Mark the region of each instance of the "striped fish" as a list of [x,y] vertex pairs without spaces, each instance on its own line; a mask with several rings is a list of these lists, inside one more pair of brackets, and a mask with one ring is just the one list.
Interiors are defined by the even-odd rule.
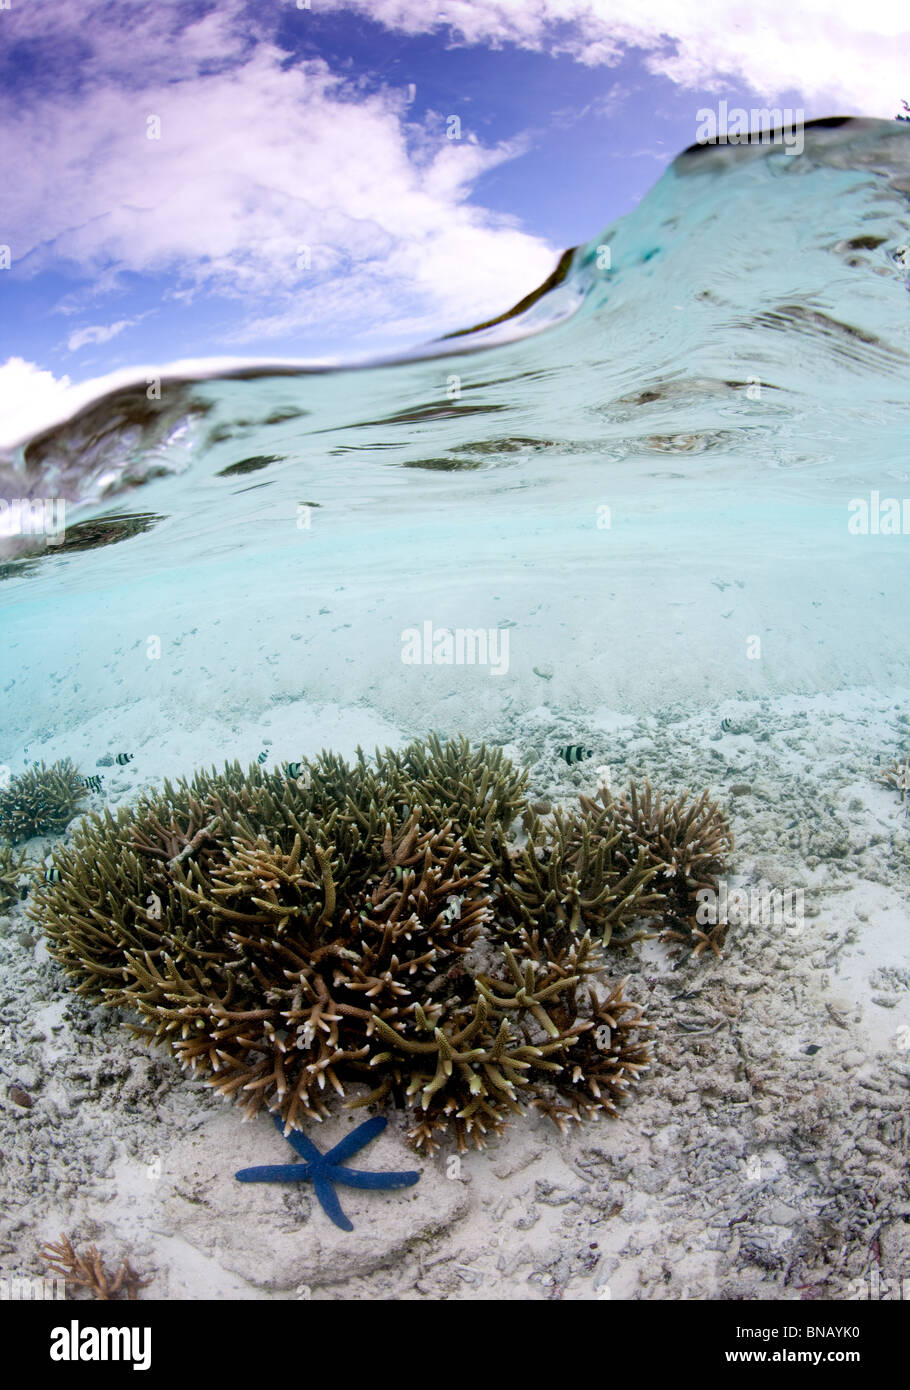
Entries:
[[296,783],[297,787],[301,790],[309,790],[312,784],[312,772],[302,760],[288,765],[288,774],[290,779]]
[[56,867],[46,868],[43,875],[44,882],[51,883],[60,881],[62,877],[60,870]]
[[119,765],[124,765],[133,759],[134,755],[125,753],[120,753],[116,755],[115,761]]
[[558,749],[558,756],[566,761],[570,766],[583,760],[593,758],[593,751],[585,748],[580,745],[569,745]]
[[258,756],[257,760],[259,764],[263,764],[267,761],[268,755],[267,751],[262,751]]
[[83,785],[86,789],[100,793],[102,789],[101,785],[102,779],[102,775],[96,775],[80,779]]

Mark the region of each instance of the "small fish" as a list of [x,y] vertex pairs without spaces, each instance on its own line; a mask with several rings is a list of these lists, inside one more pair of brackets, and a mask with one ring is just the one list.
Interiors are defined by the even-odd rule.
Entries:
[[570,766],[583,760],[593,758],[593,751],[585,748],[580,745],[569,745],[558,749],[558,756],[566,761]]
[[118,765],[124,765],[133,759],[134,755],[125,753],[117,753],[115,760]]
[[45,869],[43,876],[44,882],[51,883],[60,881],[62,877],[60,870],[56,867]]
[[268,755],[267,751],[262,751],[258,756],[257,760],[260,764],[264,764],[267,761]]
[[288,765],[288,774],[291,779],[297,779],[301,774],[303,764],[300,762],[293,762]]
[[102,789],[101,784],[103,779],[101,775],[96,775],[80,779],[83,785],[86,789],[100,793]]
[[721,720],[721,728],[724,733],[732,732],[735,727],[734,722],[726,718]]

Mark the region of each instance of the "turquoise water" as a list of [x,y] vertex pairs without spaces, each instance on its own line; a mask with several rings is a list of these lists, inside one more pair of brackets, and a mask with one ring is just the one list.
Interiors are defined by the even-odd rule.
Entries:
[[679,157],[634,212],[576,251],[566,278],[522,316],[398,361],[336,371],[276,370],[189,382],[164,378],[160,401],[116,393],[0,462],[3,497],[67,498],[65,542],[8,537],[0,587],[5,737],[0,759],[21,759],[21,748],[152,700],[177,723],[201,716],[228,721],[290,700],[360,709],[412,736],[433,727],[494,739],[503,720],[546,705],[580,720],[600,708],[636,713],[680,702],[910,685],[906,629],[909,534],[862,534],[848,524],[861,503],[910,497],[910,127],[871,120],[808,127],[801,156],[766,146],[697,149]]

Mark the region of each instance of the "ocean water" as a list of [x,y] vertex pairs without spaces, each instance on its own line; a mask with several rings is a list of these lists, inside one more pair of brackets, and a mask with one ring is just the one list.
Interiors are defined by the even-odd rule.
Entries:
[[[499,742],[503,720],[550,708],[581,738],[598,710],[632,715],[681,704],[910,685],[906,624],[910,498],[910,127],[896,122],[853,120],[810,125],[799,156],[778,145],[694,148],[677,158],[637,209],[565,259],[563,279],[512,319],[423,348],[410,359],[332,370],[253,366],[203,380],[174,379],[114,392],[0,460],[2,496],[67,501],[63,536],[5,536],[0,603],[4,667],[2,760],[21,766],[89,722],[96,731],[136,707],[158,711],[155,740],[163,764],[170,734],[210,719],[224,727],[224,756],[253,756],[230,732],[277,705],[335,709],[339,731],[388,727],[410,737],[434,728]],[[287,759],[317,751],[303,727],[294,745],[271,750]]]

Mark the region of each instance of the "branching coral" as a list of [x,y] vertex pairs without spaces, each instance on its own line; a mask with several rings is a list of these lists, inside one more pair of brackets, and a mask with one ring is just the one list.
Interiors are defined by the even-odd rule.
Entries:
[[617,863],[630,869],[634,866],[633,853],[657,869],[649,887],[650,903],[656,903],[668,939],[681,940],[692,946],[697,957],[707,945],[717,946],[696,928],[697,891],[702,890],[718,891],[718,876],[733,848],[733,836],[725,817],[706,791],[690,802],[688,791],[674,799],[666,798],[647,783],[641,791],[634,784],[616,801],[606,789],[601,790],[596,799],[580,798],[583,811],[593,818],[605,813],[607,823],[619,836]]
[[128,1299],[135,1301],[138,1289],[151,1284],[151,1279],[142,1279],[132,1268],[127,1260],[123,1260],[117,1272],[112,1276],[105,1270],[102,1256],[94,1245],[90,1245],[82,1255],[76,1251],[68,1237],[63,1233],[58,1244],[47,1243],[38,1253],[50,1272],[61,1275],[69,1287],[88,1289],[94,1298],[103,1301],[115,1299],[120,1293],[125,1293]]
[[[411,1111],[413,1146],[431,1153],[444,1133],[478,1146],[530,1103],[560,1124],[612,1109],[647,1064],[640,1010],[607,981],[607,948],[615,928],[664,909],[668,890],[651,891],[670,858],[658,858],[647,834],[632,835],[624,803],[590,803],[545,827],[524,802],[526,776],[496,751],[433,739],[349,763],[328,752],[304,766],[305,776],[234,765],[178,783],[128,809],[85,817],[29,909],[61,961],[87,996],[140,1014],[143,1035],[168,1045],[183,1065],[252,1115],[265,1105],[291,1128],[326,1116],[335,1095],[353,1106],[388,1100]],[[707,831],[699,810],[690,824],[673,803],[669,814],[657,802],[656,817],[686,883],[700,881],[709,868],[698,848]],[[519,850],[508,833],[517,813],[525,812],[529,838]]]
[[4,911],[19,899],[20,895],[18,881],[26,866],[26,856],[24,851],[17,856],[10,845],[0,843],[0,911]]
[[650,1051],[647,1041],[639,1035],[653,1026],[642,1022],[642,1007],[623,998],[623,990],[627,980],[614,984],[605,998],[600,999],[593,990],[589,991],[590,1024],[571,1053],[571,1065],[553,1081],[551,1094],[546,1094],[544,1087],[532,1103],[546,1114],[564,1131],[567,1120],[579,1120],[591,1117],[600,1109],[612,1115],[616,1113],[616,1102],[625,1098],[629,1088],[649,1066]]
[[15,844],[34,835],[62,830],[76,814],[85,794],[80,775],[69,758],[58,761],[47,769],[43,763],[11,779],[9,786],[0,792],[0,832]]
[[608,946],[614,929],[662,903],[662,896],[644,892],[661,867],[645,850],[632,843],[619,824],[614,805],[609,799],[600,802],[582,798],[582,814],[555,812],[550,823],[544,823],[532,814],[526,817],[527,844],[513,857],[510,874],[503,883],[503,903],[517,923],[529,928],[539,927],[549,939],[563,941],[589,929],[596,932]]
[[905,801],[906,794],[910,787],[910,754],[902,760],[897,759],[889,766],[882,771],[879,781],[884,785],[899,791],[901,802]]

